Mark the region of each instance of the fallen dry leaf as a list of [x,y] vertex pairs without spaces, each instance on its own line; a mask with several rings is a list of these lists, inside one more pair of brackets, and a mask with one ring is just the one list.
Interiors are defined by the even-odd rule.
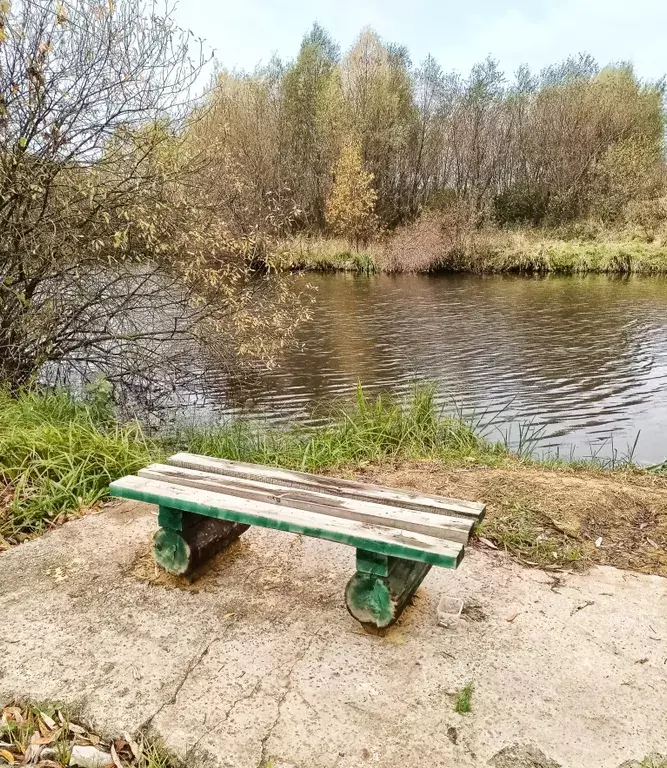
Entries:
[[113,765],[117,768],[123,768],[118,756],[116,748],[113,741],[111,744],[111,754]]
[[13,720],[19,725],[23,723],[25,719],[19,707],[10,707],[5,707],[4,712],[8,717],[8,718]]
[[507,622],[512,623],[517,618],[520,613],[520,611],[512,616],[506,619]]
[[40,711],[39,716],[44,724],[49,730],[53,731],[56,727],[56,723],[49,715],[45,713]]
[[479,541],[489,548],[496,550],[498,549],[497,544],[496,546],[493,542],[486,538],[480,536],[479,538],[478,536]]
[[28,747],[23,758],[23,763],[36,763],[44,746],[32,743],[28,745]]
[[142,746],[135,741],[130,738],[125,733],[125,737],[128,742],[131,751],[135,759],[139,759],[143,751]]
[[53,743],[57,738],[59,734],[59,730],[40,736],[37,735],[37,731],[31,738],[31,743],[38,745],[45,745]]
[[3,749],[0,749],[0,757],[2,757],[7,763],[12,764],[15,762],[14,755],[7,750]]

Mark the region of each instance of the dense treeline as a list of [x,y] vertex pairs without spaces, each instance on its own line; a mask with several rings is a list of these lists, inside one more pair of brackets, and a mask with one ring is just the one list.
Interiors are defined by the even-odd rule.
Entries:
[[[267,205],[298,209],[296,224],[309,232],[343,231],[346,213],[331,216],[330,198],[346,196],[335,188],[343,167],[348,196],[360,188],[360,201],[350,200],[369,212],[368,200],[372,198],[379,225],[390,229],[428,209],[464,208],[469,221],[555,225],[591,214],[607,222],[621,217],[629,201],[657,197],[662,186],[664,121],[662,83],[642,83],[627,63],[600,68],[590,56],[580,55],[536,74],[523,66],[510,81],[491,58],[473,67],[468,76],[444,72],[432,56],[414,66],[405,47],[384,43],[372,29],[365,29],[345,56],[322,28],[316,24],[304,39],[296,59],[288,65],[277,59],[250,74],[219,72],[210,98],[216,117],[212,128],[223,134],[227,148],[251,184],[255,195],[247,203],[265,215]],[[370,234],[352,224],[351,239]]]

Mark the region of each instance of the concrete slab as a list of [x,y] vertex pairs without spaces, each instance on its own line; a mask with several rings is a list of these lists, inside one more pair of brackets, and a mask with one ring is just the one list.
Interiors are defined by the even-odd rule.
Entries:
[[[256,768],[263,764],[319,768],[358,768],[372,766],[479,766],[512,742],[533,743],[566,768],[614,768],[624,760],[667,748],[667,579],[600,567],[580,575],[557,575],[523,569],[500,555],[471,550],[457,573],[433,568],[398,625],[383,638],[367,635],[344,609],[343,590],[355,567],[352,548],[251,528],[192,587],[157,574],[147,553],[156,524],[153,507],[125,504],[66,525],[38,539],[0,554],[0,698],[55,699],[81,703],[88,718],[102,730],[117,733],[151,727],[192,765]],[[479,605],[455,630],[436,625],[436,606],[444,593]],[[453,712],[453,693],[471,679],[475,685],[470,715]]]

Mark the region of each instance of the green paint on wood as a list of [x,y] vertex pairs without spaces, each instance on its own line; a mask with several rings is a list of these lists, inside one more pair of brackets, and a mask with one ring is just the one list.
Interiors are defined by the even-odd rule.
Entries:
[[170,573],[183,575],[194,571],[238,538],[249,526],[206,516],[183,513],[183,529],[179,531],[168,529],[160,529],[154,539],[154,556],[157,563]]
[[357,573],[350,580],[346,588],[346,603],[349,611],[353,617],[362,623],[368,623],[380,627],[385,627],[391,624],[395,619],[394,605],[386,578],[366,573]]
[[161,528],[177,531],[182,531],[184,526],[183,513],[180,509],[176,509],[168,506],[160,505],[158,512],[158,523]]
[[154,539],[153,548],[154,557],[157,563],[165,570],[170,573],[178,575],[185,574],[190,566],[190,549],[187,543],[178,531],[170,530],[161,528],[155,535]]
[[376,575],[385,577],[389,575],[389,559],[387,555],[380,554],[361,549],[357,549],[356,556],[356,567],[358,572]]
[[411,599],[414,593],[430,570],[431,566],[427,564],[415,562],[398,558],[391,558],[390,567],[390,571],[388,579],[391,592],[396,597],[397,613],[398,616],[405,606]]
[[[369,624],[379,628],[388,627],[397,620],[430,569],[432,565],[399,558],[387,557],[388,572],[386,576],[377,573],[358,571],[347,584],[346,591],[346,604],[351,615],[363,624]],[[373,567],[374,563],[366,556],[370,553],[357,550],[357,560],[364,566]]]
[[365,538],[361,535],[349,535],[326,529],[321,529],[314,526],[303,525],[264,516],[260,514],[252,514],[219,508],[215,506],[119,486],[112,483],[109,487],[110,495],[127,498],[225,520],[301,534],[345,544],[380,554],[455,569],[463,558],[464,552],[462,545],[454,554],[442,554],[406,545],[373,541]]

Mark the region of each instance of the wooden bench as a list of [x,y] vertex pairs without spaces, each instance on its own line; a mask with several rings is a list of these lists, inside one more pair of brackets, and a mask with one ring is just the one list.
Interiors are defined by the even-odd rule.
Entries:
[[320,538],[356,547],[356,572],[346,586],[346,603],[349,611],[361,624],[382,628],[394,623],[432,566],[456,568],[462,559],[472,529],[483,518],[485,505],[357,482],[179,452],[168,460],[168,464],[154,464],[110,484],[111,495],[157,504],[159,529],[154,538],[154,556],[158,564],[172,574],[188,574],[243,533],[251,524]]

